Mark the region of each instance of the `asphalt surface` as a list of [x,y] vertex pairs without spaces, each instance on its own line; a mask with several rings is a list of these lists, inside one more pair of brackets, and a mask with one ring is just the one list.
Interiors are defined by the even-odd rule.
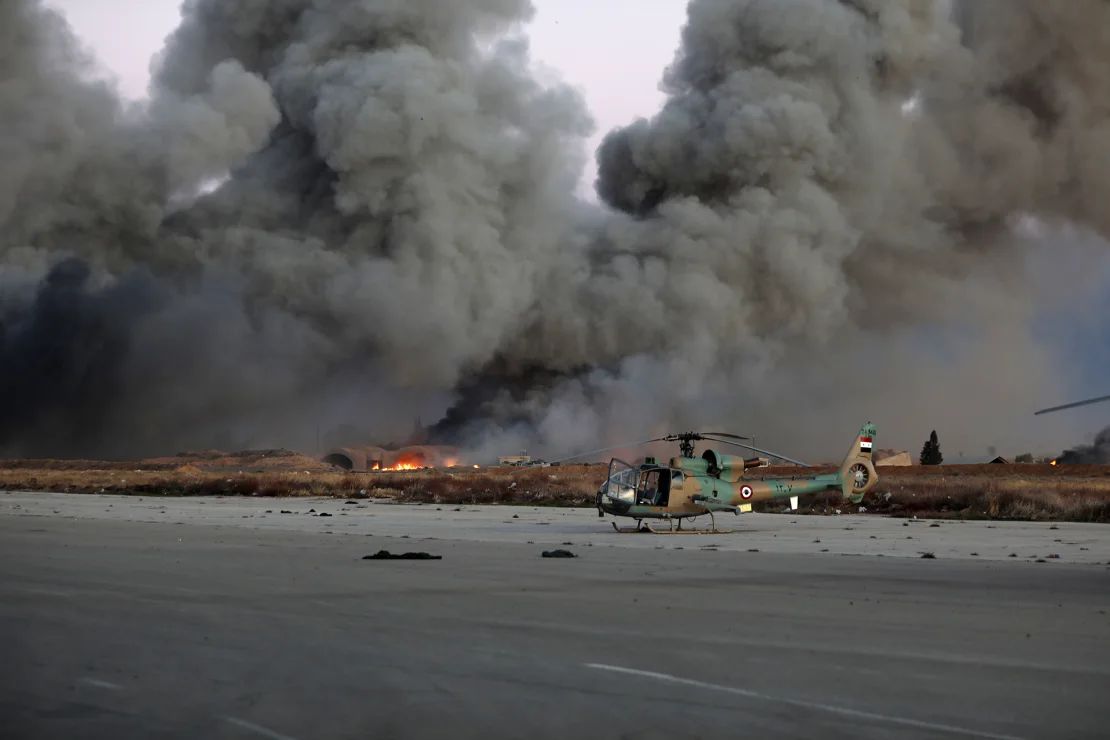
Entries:
[[[1110,713],[1110,527],[910,523],[876,518],[770,516],[730,519],[734,534],[663,537],[615,534],[592,512],[498,508],[409,507],[330,501],[224,499],[180,500],[0,493],[0,736],[7,738],[601,738],[751,737],[756,738],[1016,737],[1039,738],[1106,737]],[[442,554],[443,560],[419,562],[363,561],[378,549]],[[555,545],[576,552],[577,559],[542,559],[539,554]]]

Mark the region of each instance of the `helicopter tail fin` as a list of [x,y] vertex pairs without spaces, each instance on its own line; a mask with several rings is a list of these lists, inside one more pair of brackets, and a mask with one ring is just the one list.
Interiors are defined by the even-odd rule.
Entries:
[[877,484],[878,478],[872,459],[874,441],[876,436],[876,427],[868,421],[861,429],[840,468],[841,486],[844,498],[853,503],[860,503],[866,493]]

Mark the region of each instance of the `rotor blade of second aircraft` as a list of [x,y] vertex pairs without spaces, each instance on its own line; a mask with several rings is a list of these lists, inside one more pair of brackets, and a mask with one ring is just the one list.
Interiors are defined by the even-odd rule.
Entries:
[[589,451],[561,458],[551,461],[551,463],[559,463],[587,456],[615,450],[628,449],[656,442],[665,441],[663,437],[648,440],[623,444]]
[[1038,411],[1033,415],[1042,415],[1064,410],[1100,403],[1110,401],[1110,395],[1066,404],[1044,409]]

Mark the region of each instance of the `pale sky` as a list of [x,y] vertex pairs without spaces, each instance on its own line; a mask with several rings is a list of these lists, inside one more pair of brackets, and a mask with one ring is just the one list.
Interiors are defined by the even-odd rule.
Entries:
[[[595,174],[592,153],[605,133],[640,116],[649,116],[658,109],[663,99],[658,87],[664,68],[672,60],[685,17],[686,0],[532,0],[537,10],[535,21],[528,27],[535,61],[550,68],[582,92],[597,123],[597,132],[589,144],[591,149],[590,166],[583,178],[583,191],[591,191]],[[132,98],[141,98],[147,88],[149,63],[179,19],[180,0],[46,0],[64,12],[75,31],[91,49],[108,72],[118,80],[121,93]]]

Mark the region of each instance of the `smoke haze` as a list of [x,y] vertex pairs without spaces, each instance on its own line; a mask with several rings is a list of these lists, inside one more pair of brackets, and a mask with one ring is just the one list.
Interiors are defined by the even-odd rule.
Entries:
[[1071,379],[1034,330],[1039,308],[1078,306],[1095,286],[1088,270],[1042,271],[1038,264],[1105,262],[1110,224],[1110,5],[1101,1],[692,0],[681,47],[663,79],[667,101],[657,115],[608,134],[599,152],[598,205],[574,198],[591,117],[574,90],[531,77],[522,26],[533,13],[527,0],[190,0],[157,65],[148,102],[125,106],[108,86],[85,79],[83,53],[61,19],[36,0],[0,4],[0,157],[0,388],[11,412],[0,429],[0,452],[11,455],[126,455],[223,444],[309,447],[316,425],[354,424],[386,439],[402,437],[416,417],[441,418],[434,435],[485,454],[528,445],[555,453],[649,437],[677,426],[725,425],[800,454],[827,454],[867,418],[905,447],[936,426],[948,450],[1035,445],[1069,430],[1064,419],[1031,429],[1029,396],[1064,397]]

